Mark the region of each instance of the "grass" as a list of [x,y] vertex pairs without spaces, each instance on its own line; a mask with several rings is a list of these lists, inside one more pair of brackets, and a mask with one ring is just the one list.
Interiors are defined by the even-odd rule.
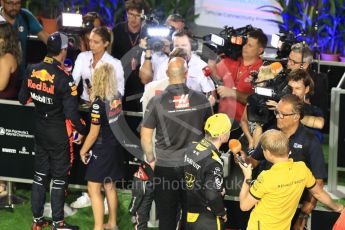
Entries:
[[[23,188],[17,189],[16,194],[22,197],[26,198],[27,201],[22,205],[18,205],[14,208],[13,212],[7,211],[9,210],[0,209],[0,230],[18,230],[29,229],[32,221],[32,217],[29,199],[31,194],[30,187],[29,185],[23,185]],[[133,229],[128,212],[128,207],[131,198],[131,194],[123,191],[119,191],[118,194],[118,223],[120,230],[128,230]],[[66,218],[66,221],[79,226],[81,230],[93,230],[93,216],[91,207],[87,208],[79,209],[77,213],[73,216]],[[80,190],[71,189],[69,194],[66,200],[67,203],[71,203],[81,194]],[[323,149],[325,156],[325,162],[328,162],[329,151],[328,146],[328,136],[327,134],[324,142]],[[345,172],[339,172],[339,178],[338,183],[341,185],[345,185]],[[234,191],[229,191],[228,195],[234,196],[238,196],[239,191],[233,190]],[[340,199],[336,201],[345,205],[345,199]],[[318,203],[319,208],[324,206],[322,204]]]
[[[0,210],[0,230],[17,230],[30,229],[32,221],[31,206],[29,200],[30,194],[31,196],[31,191],[27,189],[19,189],[16,191],[16,195],[26,198],[27,201],[23,204],[15,206],[13,212],[4,209]],[[133,228],[127,209],[131,198],[131,194],[123,192],[118,192],[119,205],[118,208],[118,223],[120,230],[128,230]],[[81,230],[93,230],[93,216],[91,207],[80,209],[75,215],[66,218],[66,221],[72,224],[79,226]],[[76,190],[72,190],[67,198],[66,202],[70,203],[76,199],[80,195],[80,191]]]

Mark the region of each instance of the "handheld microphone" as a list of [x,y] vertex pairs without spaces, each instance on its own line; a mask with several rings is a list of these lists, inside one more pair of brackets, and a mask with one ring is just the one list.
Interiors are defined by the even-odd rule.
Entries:
[[241,151],[242,147],[240,141],[237,139],[230,139],[228,143],[229,149],[240,163],[245,167],[247,167],[248,166],[246,162],[242,159],[239,153]]
[[89,89],[93,88],[92,87],[89,79],[86,79],[84,80],[88,88]]
[[205,76],[206,77],[210,77],[214,84],[217,89],[219,86],[223,86],[223,82],[215,77],[215,76],[212,75],[212,71],[210,67],[209,66],[205,66],[202,70]]

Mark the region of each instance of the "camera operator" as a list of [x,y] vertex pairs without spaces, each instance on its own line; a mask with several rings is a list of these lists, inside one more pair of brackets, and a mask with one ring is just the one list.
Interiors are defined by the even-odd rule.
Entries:
[[[220,97],[219,109],[218,112],[225,113],[231,118],[233,118],[238,122],[240,122],[248,96],[253,93],[253,87],[251,83],[252,78],[250,74],[254,71],[258,71],[263,62],[260,56],[263,53],[267,43],[267,38],[261,29],[254,29],[248,33],[247,43],[242,47],[242,56],[237,60],[232,59],[229,57],[222,57],[221,61],[216,66],[216,74],[218,78],[224,82],[224,86],[220,86],[217,88],[217,92]],[[214,61],[209,60],[210,67],[214,69]]]
[[[171,51],[170,48],[171,39],[162,37],[157,39],[161,40],[157,43],[162,43],[156,45],[159,50],[154,49],[158,49],[154,47],[148,47],[148,38],[141,39],[140,45],[144,50],[141,59],[141,65],[139,75],[142,83],[145,84],[158,79],[158,69],[161,63],[167,62],[169,52]],[[178,14],[172,14],[168,16],[165,25],[169,27],[170,31],[181,31],[184,27],[184,20],[182,16]],[[160,48],[161,44],[164,47]]]
[[[290,157],[295,161],[303,161],[311,171],[316,179],[316,183],[323,188],[324,180],[327,176],[322,147],[319,141],[313,133],[309,129],[302,125],[300,121],[303,117],[303,107],[304,103],[295,95],[289,94],[282,97],[277,106],[274,112],[276,116],[277,123],[275,129],[281,130],[289,139]],[[303,204],[301,208],[301,212],[295,225],[295,229],[301,229],[298,227],[305,225],[310,214],[316,205],[316,199],[308,192],[302,199]],[[254,168],[260,164],[261,169],[266,170],[270,168],[273,165],[265,160],[260,142],[252,154],[249,157],[245,157],[245,154],[242,154],[247,163],[251,163]]]
[[[258,95],[253,94],[248,97],[248,102],[244,110],[240,123],[243,133],[247,139],[248,144],[247,147],[248,150],[255,148],[258,144],[259,138],[262,133],[262,127],[263,123],[262,123],[257,120],[265,120],[270,118],[269,113],[270,113],[269,109],[266,104],[260,105],[260,101],[258,99]],[[275,62],[271,64],[266,66],[261,66],[258,74],[254,84],[257,87],[265,87],[269,82],[269,80],[273,79],[282,72],[283,68],[280,62]],[[249,110],[249,113],[254,112],[256,116],[262,116],[262,119],[258,119],[251,121],[248,120],[248,116],[247,114]],[[266,108],[259,108],[259,112],[258,110],[252,111],[250,107],[258,107],[263,106]],[[266,100],[261,102],[266,103]],[[273,111],[272,113],[272,118],[273,120]],[[269,124],[269,121],[265,122]],[[252,104],[252,99],[254,100]]]
[[301,43],[297,43],[291,46],[291,51],[288,58],[287,68],[291,70],[302,69],[306,70],[310,75],[313,79],[315,88],[314,89],[314,93],[308,95],[307,99],[310,99],[310,103],[320,108],[325,115],[328,110],[329,103],[328,98],[328,83],[327,76],[322,73],[318,73],[313,70],[312,69],[313,54],[309,47],[305,44]]
[[139,72],[139,76],[141,80],[142,83],[145,84],[149,83],[149,82],[157,80],[158,76],[157,75],[157,71],[160,65],[168,60],[168,55],[170,52],[170,41],[166,38],[158,38],[161,40],[163,47],[158,47],[161,49],[159,50],[151,50],[156,48],[152,47],[148,47],[148,39],[146,36],[146,38],[140,40],[140,45],[144,50],[141,59],[141,66]]
[[[176,31],[173,35],[173,45],[174,49],[176,48],[180,48],[184,49],[187,54],[188,74],[186,82],[187,87],[193,90],[207,94],[212,95],[214,92],[215,88],[214,84],[210,78],[205,77],[202,70],[207,64],[197,55],[193,52],[196,48],[197,43],[193,38],[192,40],[192,36],[186,29],[181,31]],[[158,80],[167,78],[166,69],[167,71],[168,61],[161,64],[158,70]]]

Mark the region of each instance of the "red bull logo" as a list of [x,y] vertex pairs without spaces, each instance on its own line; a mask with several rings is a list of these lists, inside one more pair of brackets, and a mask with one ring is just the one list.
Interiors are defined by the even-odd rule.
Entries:
[[42,82],[36,83],[34,83],[30,78],[28,81],[28,87],[32,89],[36,89],[36,90],[45,92],[49,94],[54,94],[54,85],[50,85],[50,87],[47,83],[40,81]]
[[36,78],[43,82],[49,81],[50,83],[54,83],[54,81],[55,75],[53,74],[54,75],[49,74],[47,70],[45,69],[41,69],[43,70],[33,70],[31,76],[32,78]]
[[115,109],[116,108],[123,103],[121,103],[121,100],[116,99],[118,100],[113,100],[111,104],[111,109]]

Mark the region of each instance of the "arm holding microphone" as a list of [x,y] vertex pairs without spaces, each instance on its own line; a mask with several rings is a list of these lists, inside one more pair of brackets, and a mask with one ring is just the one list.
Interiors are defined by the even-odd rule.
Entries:
[[243,153],[241,149],[241,143],[236,139],[231,139],[229,142],[229,147],[230,151],[234,154],[234,156],[238,161],[244,175],[244,179],[241,190],[239,195],[240,203],[240,209],[243,211],[249,211],[259,200],[256,199],[250,195],[249,191],[252,180],[252,166],[250,163],[248,164],[243,160],[239,154],[240,152]]
[[240,141],[236,139],[230,139],[229,144],[228,142],[229,150],[233,153],[236,164],[237,163],[238,163],[243,166],[246,167],[249,165],[251,165],[253,169],[254,168],[259,164],[259,161],[249,156],[248,158],[247,154],[241,149],[242,147]]

